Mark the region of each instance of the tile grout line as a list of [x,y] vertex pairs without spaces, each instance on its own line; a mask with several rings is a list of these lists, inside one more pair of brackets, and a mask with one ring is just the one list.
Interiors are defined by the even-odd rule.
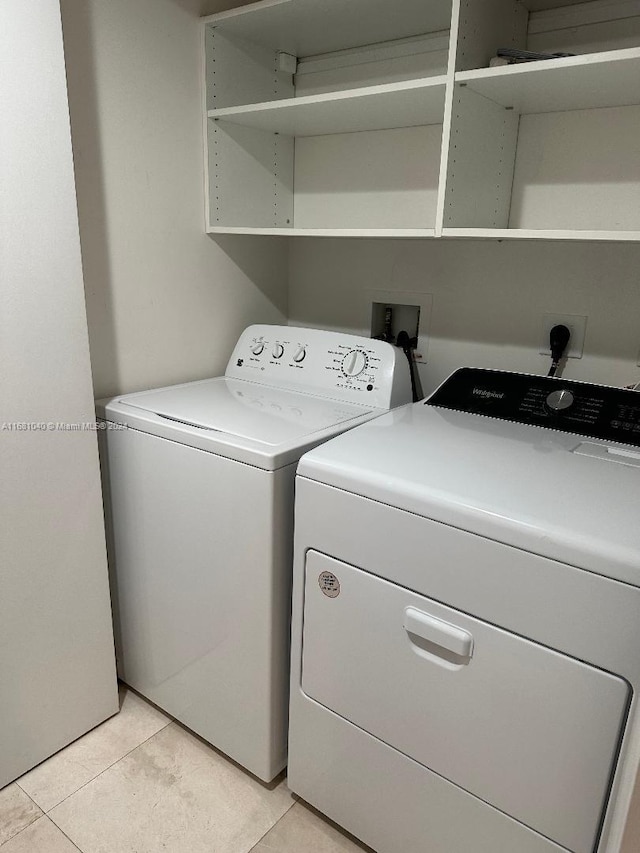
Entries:
[[[4,843],[0,844],[0,848],[14,839],[18,838],[20,834],[24,832],[29,828],[42,819],[47,820],[52,823],[61,834],[65,836],[75,849],[79,851],[79,853],[84,853],[66,834],[63,830],[59,827],[41,810],[41,814],[37,818],[22,829],[17,833],[9,838]],[[24,793],[29,796],[25,791]]]
[[13,835],[12,835],[0,844],[0,849],[11,841],[19,836],[23,832],[30,827],[36,822],[42,818],[47,816],[42,812],[37,817]]
[[17,786],[28,799],[38,808],[41,813],[39,817],[45,814],[44,810],[40,807],[38,803],[28,794],[28,792],[23,789],[18,780],[14,780],[14,782]]
[[0,848],[13,839],[18,837],[23,832],[30,827],[36,822],[46,815],[39,805],[33,800],[27,792],[23,790],[21,786],[14,779],[14,782],[20,790],[36,807],[41,813],[20,830],[0,844]]
[[83,784],[73,792],[69,794],[53,806],[47,811],[42,810],[45,815],[49,817],[56,826],[55,820],[51,816],[51,812],[56,808],[97,779],[102,775],[136,750],[151,740],[157,735],[175,722],[171,718],[167,723],[151,735],[110,764],[94,777]]
[[281,816],[274,823],[257,841],[246,853],[251,853],[257,849],[257,848],[264,839],[284,818],[288,813],[299,801],[297,797],[292,794],[293,799],[294,798],[292,803]]
[[[28,827],[33,826],[34,823],[43,818],[52,823],[61,834],[65,836],[75,849],[79,851],[79,853],[83,853],[83,852],[62,829],[58,826],[54,822],[23,788],[16,782],[17,785],[27,798],[31,800],[41,813],[37,818],[20,832],[24,832]],[[11,837],[14,838],[22,833],[17,833],[17,835]]]
[[251,853],[256,850],[261,843],[266,837],[279,823],[284,817],[288,813],[289,809],[287,809],[287,812],[278,819],[272,826],[268,828],[265,832],[247,852],[247,853]]
[[0,845],[0,847],[4,846],[9,841],[21,834],[23,831],[31,826],[38,820],[42,817],[46,816],[44,811],[30,796],[26,791],[25,792],[15,779],[14,782],[20,790],[36,807],[39,810],[40,814],[31,821],[18,832],[13,835]]
[[38,817],[42,816],[47,814],[42,808],[28,793],[19,783],[16,779],[14,782],[23,794],[38,808],[41,813]]
[[83,853],[80,847],[68,836],[66,832],[57,825],[49,816],[45,814],[44,817],[52,823],[57,829],[69,842],[75,849],[79,851],[79,853]]
[[[78,846],[56,822],[51,813],[56,808],[90,784],[95,781],[125,758],[150,741],[157,735],[172,725],[178,726],[175,719],[170,718],[162,727],[128,751],[74,791],[52,806],[46,811],[23,789],[18,780],[14,782],[28,799],[39,809],[40,813],[35,819],[12,837],[16,837],[38,820],[44,817],[51,821],[51,822],[73,846],[79,853],[83,853],[82,849]],[[252,853],[262,841],[280,822],[300,800],[292,791],[292,801],[285,811],[265,832],[246,853]],[[2,847],[7,842],[3,842]]]

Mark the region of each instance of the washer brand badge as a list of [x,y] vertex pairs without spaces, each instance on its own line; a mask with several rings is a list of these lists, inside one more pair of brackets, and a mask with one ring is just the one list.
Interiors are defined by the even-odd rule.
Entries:
[[502,399],[506,396],[504,392],[498,392],[476,387],[473,390],[473,395],[487,399]]
[[319,586],[324,595],[330,598],[336,598],[340,593],[340,583],[337,577],[332,573],[328,571],[324,571],[319,574],[318,580]]

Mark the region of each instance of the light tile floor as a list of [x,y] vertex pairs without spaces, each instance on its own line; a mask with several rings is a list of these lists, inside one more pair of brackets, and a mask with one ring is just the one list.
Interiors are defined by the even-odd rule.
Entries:
[[359,853],[368,850],[293,796],[282,779],[265,786],[132,692],[122,688],[120,713],[0,791],[0,848],[3,853],[194,853]]

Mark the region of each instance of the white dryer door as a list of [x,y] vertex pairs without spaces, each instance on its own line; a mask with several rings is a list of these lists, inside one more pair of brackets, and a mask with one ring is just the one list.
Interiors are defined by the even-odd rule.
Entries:
[[302,677],[302,690],[310,697],[396,749],[574,853],[590,853],[595,848],[629,698],[628,684],[619,678],[445,606],[322,554],[309,550],[306,562]]

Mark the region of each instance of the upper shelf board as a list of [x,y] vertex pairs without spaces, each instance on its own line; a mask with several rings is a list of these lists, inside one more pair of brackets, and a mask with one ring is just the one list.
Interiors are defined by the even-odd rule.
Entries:
[[443,120],[445,89],[445,77],[433,77],[399,83],[386,84],[325,94],[300,97],[260,104],[211,110],[208,114],[210,118],[276,133],[298,137],[440,124]]
[[505,107],[512,108],[522,114],[530,114],[640,104],[640,47],[580,56],[518,64],[510,66],[461,72],[456,74],[456,81],[488,99]]
[[528,11],[532,12],[543,11],[547,11],[561,7],[574,5],[581,0],[523,0],[523,4]]
[[384,42],[416,35],[450,29],[452,0],[356,0],[263,0],[251,4],[204,18],[205,23],[217,26],[232,35],[258,43],[274,50],[287,52],[299,57],[328,53],[353,47]]

